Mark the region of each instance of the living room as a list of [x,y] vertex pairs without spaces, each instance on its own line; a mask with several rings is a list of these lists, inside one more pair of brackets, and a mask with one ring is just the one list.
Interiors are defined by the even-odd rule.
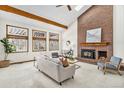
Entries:
[[[3,43],[0,44],[0,57],[1,63],[4,61],[9,60],[10,63],[4,64],[8,66],[4,68],[0,68],[0,87],[29,87],[27,88],[33,87],[38,88],[49,87],[47,88],[56,87],[64,88],[75,87],[79,88],[84,87],[124,87],[124,80],[123,82],[124,75],[123,66],[124,54],[123,50],[124,50],[123,32],[124,28],[124,6],[118,5],[84,5],[80,6],[72,5],[63,5],[65,6],[59,5],[44,5],[46,6],[40,5],[8,5],[0,6],[0,7],[0,40],[8,39],[11,44],[14,45],[14,50],[5,53]],[[57,53],[61,57],[59,61],[63,60],[64,56],[66,60],[65,54],[66,50],[71,47],[72,52],[72,56],[74,63],[68,65],[75,65],[75,69],[73,71],[73,66],[70,72],[65,76],[64,71],[61,78],[64,78],[70,74],[67,80],[62,80],[62,82],[56,82],[56,78],[49,76],[56,75],[53,69],[54,66],[47,68],[47,73],[42,73],[41,69],[38,69],[38,67],[44,70],[46,65],[44,60],[44,55],[48,57],[52,55],[53,53]],[[120,69],[121,76],[116,73],[109,73],[109,72],[104,75],[104,71],[97,69],[97,62],[99,61],[100,57],[104,57],[106,62],[109,62],[112,56],[118,57],[122,59],[120,66],[121,70]],[[90,38],[98,32],[96,38],[98,35],[98,39]],[[45,67],[40,67],[37,61]],[[93,34],[89,37],[88,39],[88,34]],[[72,74],[74,79],[70,79]],[[79,7],[79,10],[76,10],[76,7]],[[62,68],[66,69],[69,67],[64,67]],[[38,80],[39,76],[41,79]],[[96,41],[91,41],[94,39]],[[46,75],[48,72],[48,76]],[[89,33],[94,32],[95,33]]]

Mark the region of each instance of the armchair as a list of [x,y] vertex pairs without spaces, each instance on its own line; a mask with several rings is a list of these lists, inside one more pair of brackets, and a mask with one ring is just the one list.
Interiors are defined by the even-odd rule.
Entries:
[[104,62],[106,63],[100,62],[97,63],[98,67],[98,70],[100,66],[103,70],[105,75],[106,71],[110,70],[114,70],[115,71],[120,75],[121,75],[120,70],[120,66],[122,59],[118,57],[112,56],[110,60],[110,62]]

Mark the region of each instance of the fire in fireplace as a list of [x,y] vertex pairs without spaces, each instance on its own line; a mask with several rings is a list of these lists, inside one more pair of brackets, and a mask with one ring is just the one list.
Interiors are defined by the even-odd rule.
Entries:
[[96,55],[95,50],[83,49],[81,49],[81,56],[82,58],[95,59],[96,57]]

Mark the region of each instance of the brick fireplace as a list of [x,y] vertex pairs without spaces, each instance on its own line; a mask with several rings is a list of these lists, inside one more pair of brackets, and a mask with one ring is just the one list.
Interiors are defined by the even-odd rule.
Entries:
[[107,58],[107,51],[98,51],[91,49],[81,49],[81,58],[88,59],[94,59],[95,60],[101,58],[99,57],[103,57]]
[[[101,6],[97,5],[95,5],[93,6],[84,13],[78,18],[78,57],[81,61],[90,62],[97,62],[100,56],[102,56],[106,57],[106,58],[108,62],[113,54],[113,6],[109,5],[105,5]],[[89,45],[86,41],[86,36],[87,30],[93,29],[95,28],[102,28],[102,33],[101,42],[97,43],[95,43],[95,42],[91,44],[90,42]],[[96,56],[94,57],[92,57],[84,56],[82,52],[85,52],[85,55],[89,55],[89,56],[93,54],[94,55]],[[84,51],[81,50],[86,50]],[[92,54],[91,52],[92,49]],[[87,49],[87,53],[86,51]]]
[[[90,62],[97,62],[100,56],[101,57],[105,57],[107,61],[109,61],[113,53],[113,51],[112,51],[110,46],[113,46],[110,44],[105,46],[99,46],[101,45],[97,46],[81,46],[80,51],[80,56],[78,57],[81,61]],[[84,55],[88,55],[93,57],[88,57]]]

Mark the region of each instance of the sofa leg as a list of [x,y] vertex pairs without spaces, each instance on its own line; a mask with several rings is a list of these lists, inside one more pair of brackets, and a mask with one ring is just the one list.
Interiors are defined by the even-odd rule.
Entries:
[[104,66],[103,69],[103,70],[105,76],[106,69]]
[[99,67],[98,65],[98,69],[99,71]]
[[104,74],[105,76],[105,71]]
[[104,76],[106,72],[104,68]]
[[72,76],[72,79],[74,79],[74,76]]
[[121,76],[122,75],[118,70],[118,74]]
[[60,83],[59,83],[61,87],[62,85],[61,81]]

